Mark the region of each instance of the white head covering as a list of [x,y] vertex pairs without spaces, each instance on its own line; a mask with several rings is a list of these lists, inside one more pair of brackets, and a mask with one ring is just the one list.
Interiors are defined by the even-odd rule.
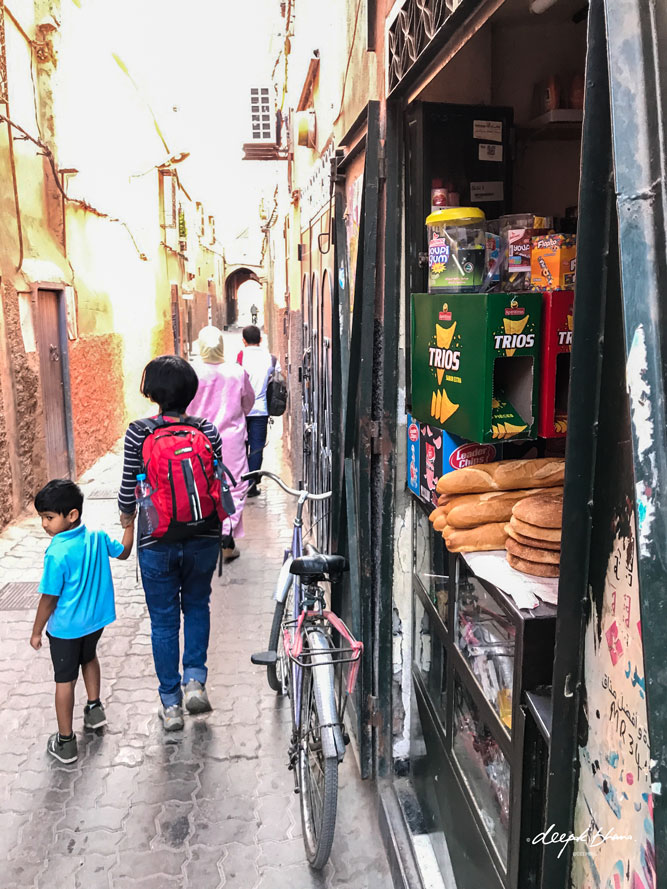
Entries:
[[224,345],[222,332],[216,326],[206,326],[200,331],[198,339],[200,357],[203,362],[209,364],[221,364],[224,360]]

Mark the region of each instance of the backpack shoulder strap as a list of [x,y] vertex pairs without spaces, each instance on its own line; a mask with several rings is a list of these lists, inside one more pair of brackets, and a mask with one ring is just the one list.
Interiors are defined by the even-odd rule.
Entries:
[[129,425],[141,432],[145,432],[147,436],[161,426],[165,425],[161,417],[153,417],[151,418],[142,418],[134,421]]

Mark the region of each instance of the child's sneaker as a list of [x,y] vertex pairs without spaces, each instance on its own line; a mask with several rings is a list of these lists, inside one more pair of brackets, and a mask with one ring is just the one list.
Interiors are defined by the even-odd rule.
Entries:
[[47,752],[60,762],[67,764],[75,762],[78,757],[77,739],[74,735],[69,739],[65,740],[61,740],[59,733],[57,732],[49,738],[47,745]]
[[184,686],[184,692],[185,706],[189,713],[194,714],[207,712],[212,709],[204,685],[196,680],[192,679]]
[[104,708],[101,704],[95,704],[93,705],[86,705],[84,708],[83,724],[85,728],[89,728],[95,730],[107,725],[107,720]]

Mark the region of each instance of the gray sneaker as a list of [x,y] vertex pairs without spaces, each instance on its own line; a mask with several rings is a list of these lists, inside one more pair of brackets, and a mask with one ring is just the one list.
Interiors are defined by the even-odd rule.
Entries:
[[47,745],[47,752],[56,759],[61,762],[67,764],[75,762],[78,757],[77,741],[75,736],[69,740],[61,741],[58,731],[50,736]]
[[168,707],[160,706],[159,715],[163,722],[165,731],[169,732],[182,730],[184,726],[183,713],[181,705],[173,705]]
[[91,708],[87,704],[84,708],[83,724],[85,728],[89,728],[95,730],[107,725],[107,718],[103,706],[99,704]]
[[184,693],[185,707],[189,713],[194,714],[209,712],[212,708],[206,690],[203,684],[196,680],[192,679],[184,686]]

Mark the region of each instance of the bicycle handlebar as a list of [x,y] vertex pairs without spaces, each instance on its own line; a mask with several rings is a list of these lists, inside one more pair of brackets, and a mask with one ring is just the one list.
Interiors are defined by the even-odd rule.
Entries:
[[305,495],[306,499],[317,500],[324,500],[329,498],[333,495],[331,491],[320,494],[311,493],[303,489],[294,489],[287,486],[281,478],[273,473],[265,470],[255,470],[247,473],[241,476],[241,481],[254,481],[259,482],[264,475],[275,482],[287,493],[296,497],[301,497]]

